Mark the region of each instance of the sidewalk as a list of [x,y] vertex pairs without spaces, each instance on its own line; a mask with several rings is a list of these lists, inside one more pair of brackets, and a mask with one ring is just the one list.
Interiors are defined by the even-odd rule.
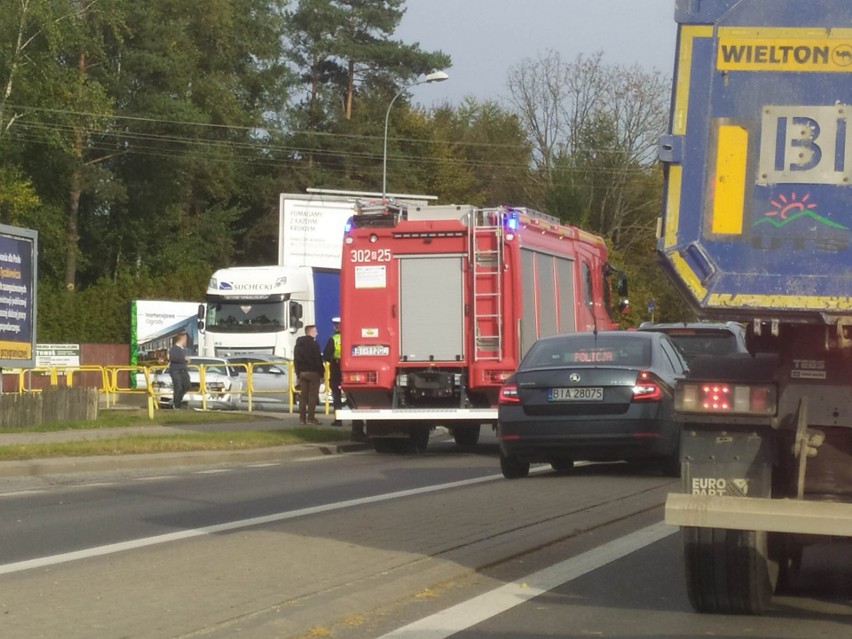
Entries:
[[[330,416],[320,416],[320,428],[339,431],[341,435],[339,442],[291,445],[247,450],[133,454],[109,456],[63,457],[15,461],[0,461],[0,477],[22,476],[132,469],[254,461],[259,462],[277,461],[363,450],[368,448],[368,444],[350,441],[350,426],[332,427]],[[165,426],[153,422],[149,425],[119,428],[82,429],[51,432],[27,433],[0,433],[0,446],[107,439],[131,435],[165,436],[193,432],[214,432],[248,430],[274,430],[299,427],[299,414],[252,412],[264,418],[251,421],[199,423]]]

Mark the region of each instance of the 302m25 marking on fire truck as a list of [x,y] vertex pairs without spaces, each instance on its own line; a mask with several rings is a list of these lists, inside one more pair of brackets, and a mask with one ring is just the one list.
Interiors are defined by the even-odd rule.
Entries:
[[357,263],[390,262],[392,258],[392,254],[391,249],[386,248],[384,249],[353,249],[350,254],[351,263]]
[[794,183],[811,184],[826,184],[844,186],[852,185],[852,134],[847,119],[852,111],[852,105],[839,104],[830,106],[764,106],[762,112],[758,184]]

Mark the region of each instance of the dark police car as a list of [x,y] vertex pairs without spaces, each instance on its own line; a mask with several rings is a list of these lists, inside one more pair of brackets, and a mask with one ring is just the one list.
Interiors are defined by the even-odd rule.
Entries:
[[673,390],[676,380],[684,377],[688,367],[682,355],[666,335],[655,332],[604,331],[561,335],[540,339],[532,347],[514,374],[501,388],[498,415],[501,471],[506,478],[527,477],[531,462],[548,462],[556,471],[568,471],[576,460],[607,461],[641,459],[656,459],[667,474],[679,474],[679,425],[673,415]]

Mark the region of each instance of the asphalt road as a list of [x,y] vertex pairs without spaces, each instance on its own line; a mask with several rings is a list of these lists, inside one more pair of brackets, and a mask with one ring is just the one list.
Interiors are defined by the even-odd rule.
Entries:
[[288,461],[91,474],[0,484],[0,636],[5,638],[58,637],[303,637],[436,639],[451,636],[470,638],[611,637],[852,637],[852,597],[848,569],[836,551],[805,561],[805,590],[778,599],[772,613],[765,618],[700,616],[690,611],[683,589],[678,533],[661,525],[664,496],[677,483],[646,470],[625,465],[588,465],[565,477],[543,468],[526,480],[502,480],[492,435],[484,432],[485,445],[463,451],[441,436],[433,437],[428,454],[411,456],[377,455],[371,452],[311,457]]

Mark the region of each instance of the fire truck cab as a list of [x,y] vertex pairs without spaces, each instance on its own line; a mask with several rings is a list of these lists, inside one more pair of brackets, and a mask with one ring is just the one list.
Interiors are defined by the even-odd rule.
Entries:
[[[338,418],[364,421],[368,438],[378,452],[425,449],[431,428],[442,424],[450,430],[458,444],[471,445],[478,441],[481,424],[496,424],[498,391],[536,338],[559,333],[615,328],[609,313],[609,276],[616,272],[608,265],[604,240],[550,216],[526,209],[505,207],[484,209],[463,205],[406,208],[387,201],[358,206],[345,231],[341,273],[342,357],[342,386],[350,400],[350,408],[338,412]],[[626,295],[626,284],[621,277],[620,294]]]

